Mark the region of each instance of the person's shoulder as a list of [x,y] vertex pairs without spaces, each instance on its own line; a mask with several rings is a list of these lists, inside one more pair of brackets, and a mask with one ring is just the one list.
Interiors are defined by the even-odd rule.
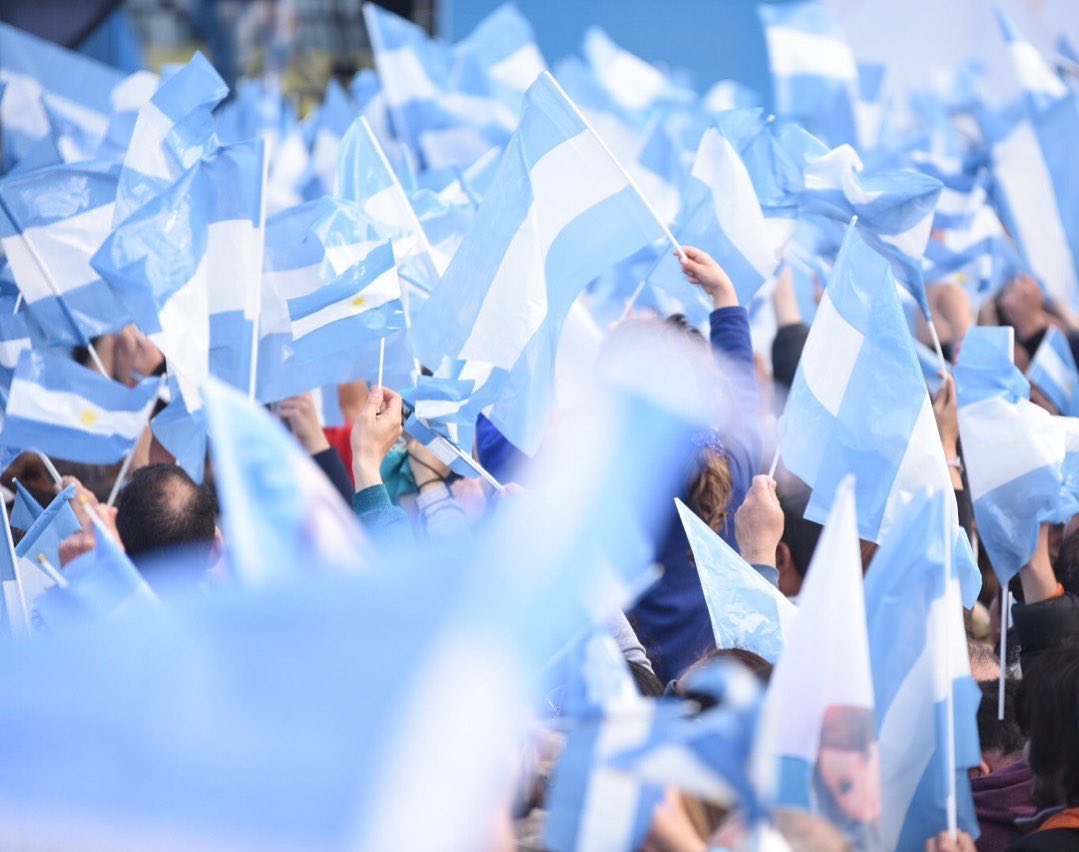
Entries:
[[1079,849],[1079,829],[1065,828],[1059,828],[1035,832],[1016,839],[1007,848],[1007,852],[1074,852]]

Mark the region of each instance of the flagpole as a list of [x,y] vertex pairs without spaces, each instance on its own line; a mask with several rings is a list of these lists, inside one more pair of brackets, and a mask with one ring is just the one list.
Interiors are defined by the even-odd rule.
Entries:
[[251,401],[255,401],[256,391],[259,344],[260,340],[260,322],[262,306],[263,267],[264,263],[266,222],[267,214],[267,184],[269,157],[264,143],[260,145],[262,158],[261,169],[259,227],[259,243],[258,262],[255,279],[255,308],[252,326],[252,332],[248,396]]
[[6,218],[17,232],[20,242],[25,246],[56,299],[61,309],[71,323],[79,337],[84,339],[90,357],[102,376],[110,377],[88,336],[85,336],[72,315],[64,299],[63,295],[33,242],[24,233],[11,215],[6,204],[0,195],[0,205]]
[[49,457],[40,451],[34,450],[33,452],[39,457],[57,488],[62,488],[63,484],[62,477]]
[[[143,433],[140,432],[139,437],[127,455],[118,473],[105,505],[112,507],[128,474]],[[150,427],[151,414],[154,406],[158,400],[161,388],[166,383],[166,376],[162,375],[159,380],[158,391],[151,400],[146,410],[144,430]]]
[[380,338],[379,359],[378,364],[377,387],[380,391],[383,387],[384,364],[385,354],[385,346],[386,338],[384,336]]
[[56,568],[51,563],[44,554],[38,553],[37,558],[42,571],[62,590],[68,586],[68,582]]
[[1010,610],[1011,592],[1006,585],[1002,590],[1001,597],[1001,627],[1000,650],[1000,671],[998,687],[998,720],[1003,720],[1005,716],[1005,685],[1007,665],[1007,643],[1008,615]]
[[954,611],[950,611],[947,605],[955,603],[950,593],[952,588],[954,568],[953,549],[953,529],[948,500],[942,500],[944,521],[945,557],[945,586],[946,618],[944,628],[944,649],[936,649],[943,656],[947,680],[946,693],[945,752],[946,825],[953,842],[957,842],[957,795],[955,774],[956,770],[955,719],[954,716],[954,679],[951,667],[951,657],[953,621]]
[[769,469],[769,478],[774,480],[776,471],[780,458],[780,449],[777,442],[777,446]]
[[679,258],[684,260],[686,256],[682,247],[666,224],[661,218],[640,189],[636,182],[613,153],[602,138],[591,125],[577,106],[551,74],[546,70],[541,72],[564,98],[587,129],[598,142],[602,149],[619,170],[655,220],[660,226],[666,238],[674,248]]
[[926,313],[927,324],[934,347],[943,373],[947,374],[948,370],[948,364],[943,353],[942,346],[937,330],[931,316]]

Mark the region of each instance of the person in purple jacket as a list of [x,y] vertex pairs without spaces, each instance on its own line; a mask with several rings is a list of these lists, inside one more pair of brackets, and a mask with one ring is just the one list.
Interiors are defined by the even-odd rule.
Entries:
[[[761,463],[762,445],[758,427],[758,389],[755,376],[747,310],[738,305],[736,290],[727,274],[713,258],[696,248],[685,246],[682,267],[689,281],[703,288],[715,307],[710,316],[710,347],[729,388],[730,417],[722,433],[708,432],[695,436],[696,464],[688,476],[684,501],[733,547],[738,549],[733,518],[746,497]],[[691,560],[688,541],[673,505],[655,556],[664,573],[628,614],[653,663],[658,676],[665,682],[676,678],[714,644],[712,628],[696,568]],[[769,561],[771,572],[759,568],[774,584],[774,553]],[[686,326],[686,334],[698,333]]]

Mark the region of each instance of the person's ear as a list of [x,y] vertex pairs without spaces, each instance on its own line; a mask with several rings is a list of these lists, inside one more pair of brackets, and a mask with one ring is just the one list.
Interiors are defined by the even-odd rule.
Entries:
[[215,525],[215,530],[213,543],[211,549],[209,567],[214,569],[224,556],[224,541],[221,529]]
[[991,769],[983,757],[979,765],[971,768],[970,772],[971,778],[977,778],[986,776],[991,774]]
[[785,596],[790,597],[796,596],[800,591],[802,583],[802,577],[796,568],[789,546],[781,540],[776,546],[776,567],[779,574],[779,589]]

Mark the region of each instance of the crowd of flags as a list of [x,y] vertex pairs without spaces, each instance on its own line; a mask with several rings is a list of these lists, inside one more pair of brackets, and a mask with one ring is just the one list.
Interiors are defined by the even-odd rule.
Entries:
[[[498,801],[524,706],[542,702],[568,733],[548,794],[547,848],[584,851],[638,848],[669,785],[715,804],[737,803],[759,848],[782,848],[767,822],[779,805],[823,813],[863,849],[919,849],[940,830],[976,831],[966,770],[978,762],[973,689],[959,608],[976,600],[981,576],[959,517],[931,400],[948,369],[957,385],[960,435],[981,546],[1004,584],[1032,558],[1041,523],[1066,521],[1079,509],[1079,372],[1064,333],[1049,329],[1023,375],[1009,327],[974,327],[949,366],[933,328],[929,284],[961,285],[977,309],[1018,274],[1030,275],[1061,310],[1079,310],[1079,128],[1074,51],[1055,69],[1002,12],[998,16],[1023,96],[1002,108],[983,100],[973,68],[955,69],[950,86],[896,101],[884,66],[862,63],[823,2],[761,4],[775,115],[741,84],[722,80],[700,95],[683,72],[656,67],[591,27],[580,52],[549,68],[520,12],[506,4],[452,46],[370,2],[363,7],[375,67],[328,86],[323,102],[301,118],[272,78],[244,80],[232,94],[205,57],[128,77],[0,23],[0,451],[6,464],[23,452],[90,464],[126,463],[146,429],[199,482],[212,462],[233,589],[214,605],[197,596],[175,602],[175,621],[95,515],[93,548],[60,570],[60,541],[82,529],[71,484],[44,507],[18,482],[0,563],[4,633],[82,642],[70,658],[46,642],[1,656],[0,726],[33,734],[1,749],[0,837],[69,839],[62,828],[40,833],[61,806],[108,841],[162,832],[197,842],[240,837],[329,848],[467,848]],[[590,373],[600,329],[633,312],[679,313],[701,328],[712,306],[680,271],[682,244],[708,250],[728,272],[764,352],[776,275],[789,273],[810,332],[778,426],[778,458],[812,490],[805,515],[825,529],[796,606],[678,500],[718,648],[744,648],[776,664],[770,687],[723,661],[692,670],[679,688],[715,703],[643,699],[603,624],[651,583],[647,539],[678,493],[684,440],[702,417],[702,384],[651,382],[663,357],[678,371],[679,353],[622,351],[589,401],[604,413],[565,438],[566,350],[580,342],[576,373]],[[381,553],[331,486],[264,407],[295,394],[376,377],[408,401],[406,431],[456,473],[502,487],[472,456],[479,415],[546,468],[536,489],[458,549]],[[107,376],[93,340],[132,325],[164,354],[165,372],[124,385]],[[96,788],[94,733],[156,767],[153,780],[178,797],[136,791],[136,771]],[[204,689],[214,693],[202,716],[180,725],[175,748],[155,737],[154,715]],[[853,749],[865,768],[855,799],[829,786],[826,749]],[[228,755],[229,771],[204,788],[183,748]],[[236,691],[202,674],[219,650]],[[142,636],[141,654],[99,624],[106,621]],[[863,583],[859,539],[881,545]],[[271,770],[270,743],[296,773]],[[251,731],[241,721],[280,701]],[[1030,402],[1033,385],[1058,412]],[[173,667],[154,678],[153,654]],[[934,346],[915,339],[925,320]],[[544,693],[557,670],[564,690]]]

